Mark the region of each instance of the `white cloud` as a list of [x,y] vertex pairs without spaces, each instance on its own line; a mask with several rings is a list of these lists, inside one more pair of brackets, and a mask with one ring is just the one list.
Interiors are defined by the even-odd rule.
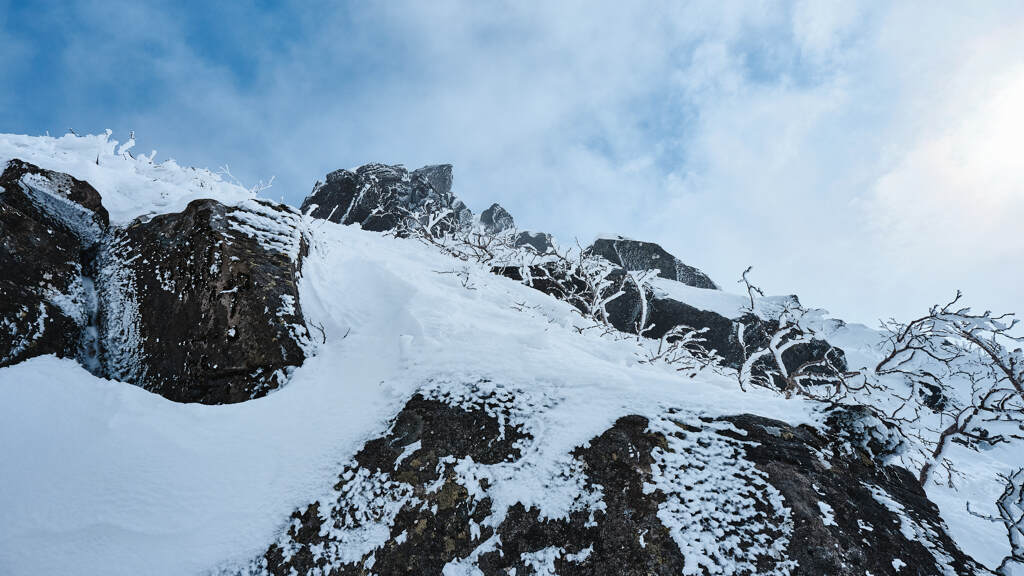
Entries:
[[793,29],[804,51],[829,64],[808,82],[788,78],[766,85],[746,74],[738,82],[729,63],[716,76],[730,79],[726,88],[707,93],[688,146],[695,151],[671,197],[673,204],[656,231],[669,245],[727,283],[747,262],[755,264],[756,276],[772,291],[796,291],[808,302],[866,322],[887,315],[908,316],[962,288],[977,306],[1020,311],[1024,273],[1015,263],[1024,260],[1024,236],[1017,231],[1023,219],[1024,167],[1018,160],[1024,137],[1019,110],[1022,22],[1020,10],[964,8],[964,14],[948,6],[927,12],[905,9],[868,13],[867,21],[832,20],[812,32],[796,10]]
[[1017,224],[1021,218],[1020,116],[1022,9],[1013,3],[900,5],[802,0],[794,3],[430,2],[304,6],[309,11],[275,32],[276,16],[250,22],[232,11],[224,20],[225,36],[256,63],[245,77],[207,53],[172,5],[99,5],[78,10],[87,16],[71,30],[65,71],[72,90],[161,89],[121,103],[123,111],[70,105],[64,115],[83,115],[123,132],[129,130],[187,162],[230,165],[244,180],[277,175],[276,193],[298,203],[315,180],[330,170],[366,162],[455,163],[457,191],[476,209],[500,200],[522,226],[586,240],[602,231],[655,240],[727,286],[748,263],[769,292],[799,292],[807,302],[865,322],[887,315],[908,316],[963,286],[992,307],[1018,309],[1024,273],[1005,263],[1024,260]]
[[[1023,274],[1020,265],[1024,258],[1024,165],[1021,161],[1024,139],[1024,64],[990,77],[973,77],[972,88],[963,93],[941,97],[933,120],[892,169],[879,178],[863,206],[871,219],[873,240],[888,253],[885,262],[897,275],[893,288],[903,285],[940,286],[948,293],[954,288],[964,288],[975,302],[1017,311],[1024,302]],[[918,292],[933,292],[919,287]]]

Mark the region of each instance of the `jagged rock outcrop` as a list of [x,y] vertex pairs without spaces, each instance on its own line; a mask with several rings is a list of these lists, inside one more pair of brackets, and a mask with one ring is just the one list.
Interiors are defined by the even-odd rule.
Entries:
[[510,213],[497,203],[495,203],[480,213],[480,224],[486,233],[491,234],[498,234],[506,230],[514,229],[515,225],[514,220]]
[[598,239],[587,249],[589,253],[600,256],[628,271],[659,270],[658,276],[699,288],[718,289],[717,285],[705,274],[699,270],[680,261],[657,244],[618,237]]
[[[719,358],[722,365],[738,370],[749,357],[758,356],[749,370],[759,381],[783,391],[790,386],[783,376],[801,372],[803,384],[813,385],[834,383],[834,377],[847,369],[845,353],[821,338],[787,345],[781,353],[782,367],[776,366],[775,354],[757,354],[768,348],[773,335],[780,331],[779,319],[768,319],[749,313],[733,319],[668,297],[651,285],[638,286],[638,280],[625,269],[614,266],[603,276],[603,285],[599,287],[578,269],[559,259],[526,266],[497,266],[490,269],[493,273],[523,282],[536,289],[568,303],[585,313],[596,300],[604,302],[600,319],[619,331],[655,339],[667,337],[669,341],[679,337],[673,331],[678,328],[699,331],[700,345]],[[800,305],[796,297],[790,297],[787,304],[799,310]],[[790,338],[802,336],[795,331]]]
[[660,338],[674,328],[684,326],[696,329],[707,329],[703,336],[709,349],[715,349],[726,361],[727,365],[736,365],[740,360],[741,350],[735,335],[736,328],[733,321],[715,312],[699,309],[673,299],[660,297],[647,287],[644,294],[647,305],[645,326],[640,326],[643,310],[640,291],[623,269],[612,270],[607,278],[612,282],[606,292],[613,293],[621,291],[621,295],[608,302],[606,309],[609,323],[618,330],[635,334],[641,327],[645,336],[651,338]]
[[[793,534],[790,555],[799,564],[794,574],[833,574],[841,576],[867,574],[898,574],[904,568],[915,574],[986,574],[990,573],[963,553],[950,537],[935,505],[930,502],[914,475],[904,468],[880,464],[880,454],[872,452],[869,445],[844,445],[841,440],[849,431],[833,429],[828,437],[810,426],[793,426],[749,414],[726,419],[741,432],[734,437],[744,441],[745,457],[766,474],[769,482],[780,491],[793,515]],[[858,422],[857,416],[843,413],[830,419],[832,426]]]
[[451,193],[452,177],[452,166],[448,164],[427,166],[411,172],[401,165],[368,164],[353,171],[339,169],[327,175],[325,182],[317,183],[313,191],[304,201],[301,208],[304,213],[311,210],[311,216],[343,224],[359,224],[364,230],[385,231],[394,229],[408,216],[447,209],[452,211],[454,220],[459,226],[468,225],[473,216],[461,201]]
[[194,201],[185,211],[137,221],[124,228],[112,228],[100,194],[86,182],[13,159],[0,176],[0,367],[45,353],[78,359],[86,368],[99,375],[137,384],[175,401],[213,403],[236,402],[259,396],[283,383],[289,370],[302,363],[308,336],[299,304],[297,283],[303,242],[298,226],[300,216],[294,209],[257,199],[230,208],[212,200]]
[[91,252],[108,227],[108,216],[98,192],[85,182],[17,160],[12,160],[4,167],[0,180],[0,321],[0,366],[12,364],[30,357],[51,353],[64,357],[87,355],[88,337],[87,330],[94,307],[90,281],[82,272],[91,259]]
[[[538,472],[525,458],[535,442],[527,415],[517,412],[516,399],[509,391],[440,389],[435,385],[414,396],[396,418],[387,436],[369,441],[343,469],[331,494],[294,513],[285,533],[241,574],[402,574],[481,573],[487,576],[512,574],[675,575],[682,573],[752,575],[895,575],[908,566],[915,575],[989,574],[956,547],[934,507],[909,471],[880,464],[869,446],[850,442],[851,437],[746,414],[714,419],[671,408],[657,415],[624,415],[604,432],[565,456],[563,466],[547,481],[558,494],[575,494],[563,514],[544,513],[531,503],[501,501],[494,483]],[[833,427],[860,421],[856,413],[844,413],[828,419]]]
[[555,250],[553,238],[550,234],[539,232],[522,231],[516,235],[513,245],[518,248],[528,248],[541,255],[549,253]]
[[196,200],[183,211],[138,221],[114,233],[99,260],[97,284],[100,298],[100,339],[104,369],[113,378],[133,382],[175,401],[213,404],[238,402],[264,395],[285,381],[288,371],[304,362],[303,344],[308,337],[298,298],[298,276],[304,244],[298,225],[301,216],[292,208],[258,199],[231,208],[212,200]]

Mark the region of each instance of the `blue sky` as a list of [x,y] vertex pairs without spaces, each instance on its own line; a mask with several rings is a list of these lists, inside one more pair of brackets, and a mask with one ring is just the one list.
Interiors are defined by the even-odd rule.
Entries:
[[1024,126],[1024,10],[1019,3],[697,2],[153,2],[0,2],[0,131],[34,134],[112,130],[122,141],[134,129],[140,151],[158,149],[158,157],[214,168],[227,164],[245,184],[277,177],[269,194],[297,205],[326,171],[377,161],[415,166],[440,162],[455,163],[456,191],[477,211],[497,200],[514,214],[520,226],[587,242],[601,232],[657,241],[729,288],[748,264],[767,292],[800,294],[804,302],[868,324],[891,315],[907,317],[963,288],[976,306],[1024,312],[1024,163],[1020,159]]

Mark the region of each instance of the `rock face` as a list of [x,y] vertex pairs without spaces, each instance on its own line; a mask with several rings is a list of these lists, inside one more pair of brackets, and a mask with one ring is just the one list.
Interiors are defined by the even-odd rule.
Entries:
[[[780,491],[792,511],[794,527],[790,555],[800,566],[793,574],[833,574],[841,576],[867,574],[897,574],[901,564],[917,574],[986,574],[990,573],[961,552],[949,536],[936,508],[928,499],[913,475],[902,467],[877,465],[877,456],[868,447],[844,449],[836,438],[830,443],[821,433],[807,426],[792,427],[780,422],[749,415],[727,419],[741,432],[746,457],[767,475],[768,481]],[[828,421],[834,426],[853,421],[847,413],[840,412]],[[850,431],[834,428],[830,432],[840,438],[847,437]],[[829,458],[822,455],[831,451],[838,455]],[[907,534],[915,534],[915,540],[908,539]]]
[[618,237],[597,239],[588,249],[589,252],[604,258],[628,271],[659,270],[658,276],[699,288],[718,289],[717,285],[706,275],[699,270],[684,263],[656,244]]
[[311,216],[343,224],[358,224],[364,229],[372,231],[393,230],[409,214],[417,215],[426,211],[451,210],[457,223],[467,226],[472,216],[464,204],[451,193],[452,177],[452,165],[439,165],[427,166],[411,172],[400,165],[368,164],[353,171],[338,170],[327,175],[325,182],[317,184],[302,205],[302,212],[310,211]]
[[197,200],[180,213],[161,215],[117,231],[103,252],[98,269],[100,304],[100,337],[104,366],[112,378],[133,382],[173,400],[211,404],[237,402],[257,397],[285,382],[287,372],[304,361],[303,345],[308,336],[299,304],[297,284],[303,241],[297,225],[300,217],[294,209],[257,199],[232,208],[211,200]]
[[0,367],[34,356],[51,353],[64,357],[86,356],[87,330],[94,307],[89,279],[82,274],[91,259],[91,252],[108,226],[107,212],[102,206],[99,193],[88,184],[63,174],[52,172],[18,160],[7,163],[0,177],[0,325]]
[[[899,561],[917,574],[988,574],[954,545],[935,509],[906,469],[882,466],[847,434],[832,443],[816,429],[747,415],[713,419],[674,409],[655,415],[624,415],[604,432],[564,456],[564,464],[545,481],[554,492],[575,494],[563,514],[544,513],[532,505],[500,498],[495,482],[537,472],[523,460],[535,443],[529,425],[516,421],[516,399],[506,392],[444,391],[429,387],[408,402],[386,436],[371,441],[344,467],[331,494],[294,513],[285,533],[241,574],[404,574],[481,573],[487,576],[512,574],[675,575],[683,573],[753,575],[896,575]],[[857,415],[844,414],[828,420],[837,427],[856,420]]]
[[298,301],[298,275],[304,245],[298,226],[301,217],[294,209],[255,199],[230,208],[211,200],[194,201],[183,212],[135,222],[124,228],[111,228],[99,193],[85,182],[16,160],[7,163],[0,180],[0,367],[45,353],[74,358],[97,375],[134,383],[178,402],[233,403],[262,395],[284,382],[289,370],[303,362],[308,335]]
[[514,229],[515,225],[513,217],[499,204],[495,203],[480,213],[480,223],[486,233],[493,234],[497,234],[506,230]]
[[539,254],[546,254],[555,250],[553,238],[550,234],[539,232],[522,231],[518,233],[514,241],[514,247],[525,247],[530,249]]
[[[668,343],[679,337],[676,329],[699,331],[700,344],[726,367],[739,369],[749,357],[759,356],[751,367],[751,373],[759,382],[783,391],[791,387],[785,376],[800,372],[802,384],[817,385],[834,383],[833,377],[846,371],[847,366],[844,352],[821,339],[814,339],[790,345],[781,353],[782,367],[776,366],[775,354],[759,354],[768,348],[773,335],[781,330],[779,321],[760,317],[749,313],[734,319],[668,297],[650,285],[639,286],[636,277],[615,264],[603,277],[604,286],[598,287],[578,270],[558,260],[527,266],[497,266],[490,269],[493,273],[526,283],[533,288],[567,302],[585,314],[593,301],[604,301],[603,320],[619,331],[655,339],[667,338]],[[648,259],[632,258],[633,269],[643,271],[653,269],[642,267],[650,263],[669,260],[661,256]],[[790,296],[789,304],[799,309],[799,300]],[[603,250],[609,245],[600,241],[594,245]],[[803,337],[795,330],[792,337]],[[588,249],[592,255],[598,255],[593,248]]]
[[[739,323],[714,312],[700,309],[680,301],[661,297],[648,287],[644,290],[647,306],[645,325],[640,326],[643,313],[640,291],[623,268],[615,268],[604,278],[609,282],[602,295],[607,298],[616,293],[620,294],[605,304],[606,321],[619,331],[635,334],[642,328],[645,338],[661,338],[674,328],[682,326],[705,331],[702,335],[704,347],[717,353],[726,366],[737,368],[743,363],[743,351],[737,336]],[[523,267],[501,266],[492,268],[493,273],[518,281],[528,282],[531,287],[568,303],[583,312],[595,298],[592,288],[583,277],[560,266],[556,261],[529,266],[530,279],[523,278]]]

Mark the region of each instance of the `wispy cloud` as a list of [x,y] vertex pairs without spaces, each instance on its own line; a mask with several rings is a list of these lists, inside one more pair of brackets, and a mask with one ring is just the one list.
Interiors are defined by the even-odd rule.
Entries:
[[1024,11],[1013,3],[924,5],[807,1],[787,3],[453,2],[234,4],[223,7],[105,2],[12,9],[0,29],[0,47],[24,46],[36,64],[30,69],[0,65],[0,73],[26,89],[8,94],[0,122],[23,130],[136,129],[141,139],[188,163],[230,165],[245,180],[278,176],[273,192],[297,204],[318,177],[330,170],[370,162],[455,162],[457,192],[478,209],[495,200],[509,207],[521,225],[587,241],[600,231],[654,239],[726,285],[749,263],[768,291],[801,293],[806,301],[865,322],[887,314],[907,315],[962,287],[993,308],[1020,308],[1024,246],[1015,229],[1024,218],[1024,171],[1014,157],[1021,145],[1022,46]]

